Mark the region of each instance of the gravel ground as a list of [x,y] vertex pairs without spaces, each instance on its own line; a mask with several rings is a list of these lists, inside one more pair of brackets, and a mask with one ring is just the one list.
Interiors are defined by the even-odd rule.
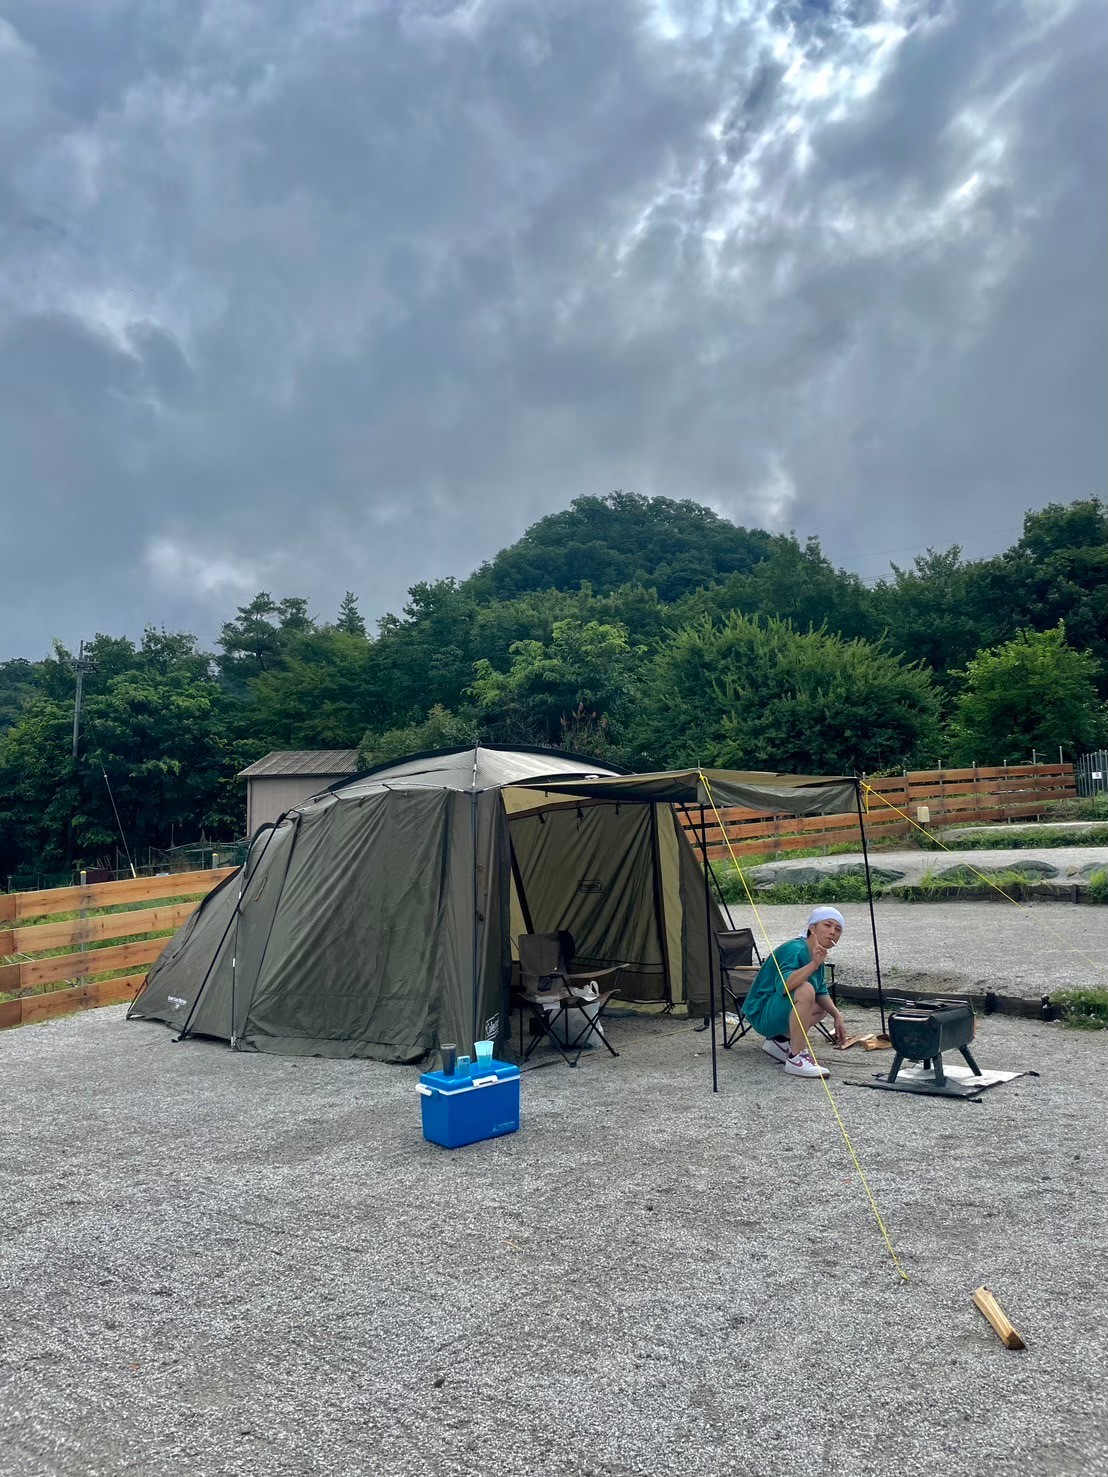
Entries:
[[[1108,1415],[1103,1387],[1104,1037],[1001,1017],[982,1021],[976,1046],[983,1066],[1041,1071],[970,1103],[861,1091],[842,1082],[879,1070],[885,1056],[834,1057],[836,1096],[910,1281],[896,1276],[819,1084],[786,1077],[749,1036],[720,1059],[720,1095],[710,1095],[708,1038],[677,1019],[616,1020],[610,1030],[622,1053],[526,1074],[521,1133],[451,1154],[421,1141],[413,1068],[240,1054],[208,1042],[173,1043],[169,1031],[109,1008],[0,1035],[5,1101],[0,1268],[0,1471],[7,1477],[256,1474],[571,1477],[860,1477],[976,1470],[1046,1476],[1108,1473]],[[989,1284],[1029,1344],[1024,1353],[1006,1351],[970,1302],[979,1284]],[[848,1021],[871,1030],[874,1013],[851,1009]]]
[[[874,904],[883,980],[893,994],[909,988],[980,991],[984,989],[1033,999],[1064,988],[1105,986],[1108,955],[1108,908],[1057,903],[1023,903],[1019,908],[1004,902],[901,903],[880,900]],[[845,933],[832,954],[839,983],[873,985],[873,943],[868,909],[865,904],[836,904],[846,921]],[[766,934],[774,945],[803,931],[811,906],[758,906],[765,933],[749,908],[733,904],[730,910],[735,927],[752,927],[764,956]]]

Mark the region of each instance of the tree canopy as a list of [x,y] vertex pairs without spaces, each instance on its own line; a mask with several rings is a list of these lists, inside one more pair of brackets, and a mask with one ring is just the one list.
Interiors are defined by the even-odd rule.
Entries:
[[0,872],[91,863],[115,848],[121,827],[131,847],[160,847],[207,832],[230,841],[245,825],[241,768],[273,748],[358,748],[365,764],[477,739],[552,744],[638,767],[692,762],[824,772],[870,771],[912,763],[1013,761],[1104,745],[1108,663],[1103,621],[1108,599],[1108,518],[1097,498],[1027,513],[1019,541],[992,559],[966,560],[958,547],[928,550],[872,587],[829,561],[817,541],[742,528],[695,502],[619,494],[583,498],[541,520],[472,575],[415,584],[400,614],[385,613],[370,632],[353,591],[335,592],[335,619],[322,618],[301,595],[260,592],[223,624],[215,652],[205,652],[190,633],[148,629],[140,642],[101,633],[87,643],[79,756],[71,758],[76,656],[58,642],[45,657],[15,656],[0,664]]

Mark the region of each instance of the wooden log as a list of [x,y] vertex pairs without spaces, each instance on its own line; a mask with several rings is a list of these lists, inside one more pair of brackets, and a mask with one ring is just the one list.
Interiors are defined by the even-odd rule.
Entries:
[[11,922],[76,910],[98,908],[165,897],[187,897],[191,895],[204,895],[237,868],[218,868],[90,885],[8,894],[8,898],[15,901]]
[[1022,1350],[1026,1348],[1025,1342],[1008,1319],[991,1291],[985,1286],[980,1286],[973,1295],[973,1301],[991,1325],[1007,1348],[1014,1350]]
[[[66,920],[56,923],[23,925],[0,935],[0,955],[16,953],[29,954],[111,938],[125,937],[179,928],[195,910],[199,904],[195,901]],[[10,934],[13,947],[4,948],[5,939]],[[91,951],[90,957],[95,957],[96,951]]]

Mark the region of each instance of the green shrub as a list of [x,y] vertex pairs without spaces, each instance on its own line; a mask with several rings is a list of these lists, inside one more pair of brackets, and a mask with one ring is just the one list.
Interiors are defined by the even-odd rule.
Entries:
[[941,838],[946,846],[955,850],[1030,849],[1108,844],[1108,826],[1094,826],[1078,830],[1061,830],[1044,827],[1036,830],[1011,828],[983,833],[951,835],[945,831]]
[[1064,1023],[1077,1029],[1096,1030],[1108,1028],[1108,988],[1073,988],[1051,995],[1051,1004],[1061,1008]]
[[1086,890],[1086,899],[1091,902],[1102,903],[1108,903],[1108,870],[1099,870],[1091,874]]
[[[800,884],[782,883],[767,887],[758,887],[748,875],[746,879],[757,903],[810,905],[808,904],[866,902],[867,896],[865,877],[851,874],[828,877],[817,882]],[[747,902],[747,893],[736,870],[731,868],[720,877],[721,890],[726,903]]]
[[1101,821],[1108,820],[1108,793],[1102,792],[1089,796],[1074,797],[1053,803],[1049,808],[1052,818],[1063,820],[1080,820]]

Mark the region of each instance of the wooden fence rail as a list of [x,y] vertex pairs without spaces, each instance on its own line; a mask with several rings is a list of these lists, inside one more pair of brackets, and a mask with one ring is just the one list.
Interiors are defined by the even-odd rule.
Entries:
[[170,937],[214,887],[236,869],[223,868],[72,887],[0,895],[0,961],[0,993],[16,997],[0,1000],[0,1029],[50,1018],[78,1010],[132,999]]
[[[1076,795],[1073,765],[1056,764],[919,771],[865,781],[875,793],[865,796],[866,832],[871,839],[907,837],[918,823],[918,807],[926,805],[929,815],[928,828],[1034,818],[1043,815],[1050,804]],[[735,807],[720,809],[718,822],[713,812],[706,812],[703,834],[710,860],[720,860],[735,855],[776,854],[854,842],[859,835],[856,812],[805,818]],[[699,847],[702,836],[699,811],[681,816],[687,832]]]

